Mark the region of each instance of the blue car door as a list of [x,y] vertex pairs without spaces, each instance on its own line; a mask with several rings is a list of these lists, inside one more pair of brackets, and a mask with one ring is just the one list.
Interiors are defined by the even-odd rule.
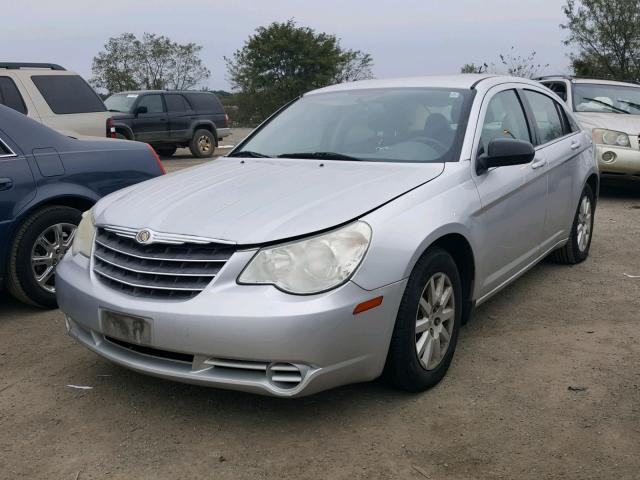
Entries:
[[26,158],[16,145],[0,130],[0,252],[4,251],[8,245],[10,228],[12,221],[17,215],[35,196],[35,184],[32,172]]

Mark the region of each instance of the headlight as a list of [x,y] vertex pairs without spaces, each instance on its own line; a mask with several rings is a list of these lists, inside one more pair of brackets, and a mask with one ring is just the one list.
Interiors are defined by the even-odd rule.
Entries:
[[630,143],[629,136],[625,133],[611,130],[601,129],[593,129],[593,139],[596,144],[600,144],[616,146],[623,147],[630,147]]
[[325,234],[303,240],[261,249],[253,258],[237,280],[240,284],[271,284],[286,292],[296,294],[310,294],[322,292],[339,286],[349,279],[363,259],[371,239],[371,227],[361,220]]
[[95,226],[93,213],[93,209],[86,211],[82,214],[82,219],[77,228],[72,246],[72,254],[75,255],[79,253],[87,257],[90,256],[95,233]]

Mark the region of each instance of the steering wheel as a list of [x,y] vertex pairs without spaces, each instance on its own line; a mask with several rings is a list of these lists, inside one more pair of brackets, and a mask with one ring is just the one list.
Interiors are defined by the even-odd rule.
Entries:
[[445,153],[449,150],[449,146],[444,145],[443,143],[433,138],[425,136],[420,136],[411,140],[414,141],[424,143],[429,145],[433,147],[439,155],[443,155]]

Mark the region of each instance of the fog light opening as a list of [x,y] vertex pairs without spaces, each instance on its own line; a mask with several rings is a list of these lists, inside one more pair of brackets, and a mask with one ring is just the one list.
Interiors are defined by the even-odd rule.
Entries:
[[605,162],[609,163],[614,162],[617,156],[615,152],[609,151],[607,151],[602,154],[602,160]]

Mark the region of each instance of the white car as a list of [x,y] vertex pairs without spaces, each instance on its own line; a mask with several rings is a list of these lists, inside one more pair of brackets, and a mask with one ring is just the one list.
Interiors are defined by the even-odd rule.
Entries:
[[573,111],[581,126],[592,135],[595,146],[595,151],[601,173],[613,175],[627,175],[640,176],[640,85],[614,81],[555,76],[539,78],[540,82],[562,98]]
[[0,63],[0,103],[12,108],[49,127],[54,129],[67,136],[78,137],[94,136],[106,137],[107,119],[112,116],[98,95],[81,76],[58,65],[46,63],[6,63]]

